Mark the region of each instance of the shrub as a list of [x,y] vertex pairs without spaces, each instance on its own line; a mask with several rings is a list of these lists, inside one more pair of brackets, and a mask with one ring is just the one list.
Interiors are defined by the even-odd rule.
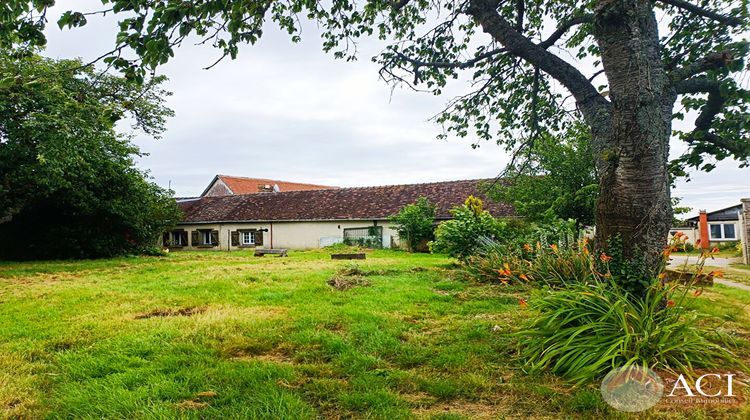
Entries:
[[399,238],[404,240],[409,251],[427,250],[425,244],[434,238],[434,226],[436,206],[432,204],[424,197],[420,197],[415,203],[404,206],[396,215],[390,217],[389,221],[394,224],[395,230],[399,233]]
[[[552,372],[573,382],[580,383],[597,378],[616,367],[636,365],[665,370],[688,372],[696,367],[712,368],[723,362],[736,362],[736,357],[726,348],[726,340],[720,334],[700,324],[698,315],[684,308],[688,287],[679,292],[674,286],[661,286],[658,282],[649,289],[644,299],[632,299],[630,294],[612,282],[596,282],[591,284],[571,284],[568,289],[557,291],[544,290],[529,302],[529,307],[538,312],[518,335],[521,343],[520,352],[529,370],[535,372]],[[708,340],[712,335],[719,340]]]
[[454,207],[451,211],[453,219],[440,223],[435,232],[435,240],[429,245],[432,252],[443,252],[463,260],[476,253],[480,247],[483,238],[493,239],[502,237],[506,230],[506,223],[493,217],[489,212],[483,210],[483,205],[480,199],[470,196],[462,206]]

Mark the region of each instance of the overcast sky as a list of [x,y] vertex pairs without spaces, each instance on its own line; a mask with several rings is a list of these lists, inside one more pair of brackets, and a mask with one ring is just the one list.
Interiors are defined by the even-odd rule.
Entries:
[[[138,135],[134,141],[148,154],[138,165],[148,170],[159,185],[172,187],[178,196],[198,195],[216,173],[343,186],[379,185],[490,177],[497,176],[508,160],[507,153],[494,144],[486,143],[476,150],[470,147],[471,139],[435,140],[442,128],[427,120],[442,109],[448,99],[468,88],[464,82],[454,82],[441,97],[404,90],[393,90],[378,78],[378,66],[369,60],[385,45],[375,41],[361,42],[359,61],[346,63],[322,52],[316,30],[306,30],[301,44],[292,44],[287,36],[275,30],[267,30],[259,45],[243,47],[237,60],[227,60],[210,70],[202,70],[218,58],[218,50],[186,44],[176,52],[176,57],[158,71],[170,78],[164,87],[174,93],[167,105],[177,113],[168,123],[167,131],[161,141]],[[734,161],[724,161],[711,173],[693,173],[691,183],[680,182],[672,195],[683,198],[683,204],[697,209],[715,209],[737,204],[742,197],[750,197],[750,169],[738,169]],[[46,55],[56,58],[80,57],[91,60],[112,48],[116,27],[114,20],[92,17],[85,28],[61,31],[56,26],[57,13],[74,7],[74,0],[62,0],[50,16]],[[680,150],[680,142],[673,142],[673,149]]]

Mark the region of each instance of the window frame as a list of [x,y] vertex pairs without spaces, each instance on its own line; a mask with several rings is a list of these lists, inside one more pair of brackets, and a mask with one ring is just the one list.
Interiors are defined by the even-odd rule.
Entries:
[[[734,241],[738,240],[737,235],[737,229],[735,223],[709,223],[709,236],[710,240],[721,241]],[[726,237],[726,225],[731,225],[733,229],[733,237]],[[713,227],[716,226],[719,228],[720,236],[714,236]]]
[[201,245],[204,246],[212,246],[213,244],[211,240],[211,232],[213,231],[206,229],[208,230],[201,230]]
[[182,242],[182,232],[180,231],[175,230],[171,232],[171,246],[178,246],[180,247],[185,245]]
[[[248,230],[246,231],[242,231],[240,232],[241,236],[241,240],[240,242],[242,246],[251,246],[255,245],[255,231],[252,231]],[[249,239],[249,241],[246,241],[246,234]]]

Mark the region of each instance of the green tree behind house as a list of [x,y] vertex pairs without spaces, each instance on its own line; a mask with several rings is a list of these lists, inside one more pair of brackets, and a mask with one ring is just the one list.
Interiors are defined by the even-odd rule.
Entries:
[[434,238],[436,205],[432,204],[424,197],[420,197],[414,203],[404,206],[397,214],[390,217],[389,221],[393,223],[400,239],[404,241],[409,251],[424,251],[428,250],[427,243]]
[[513,204],[518,215],[534,222],[548,222],[556,219],[574,220],[577,228],[594,225],[596,202],[598,191],[598,179],[594,161],[591,156],[591,139],[587,129],[580,123],[570,128],[564,136],[541,135],[526,153],[525,159],[517,161],[508,168],[506,182],[497,184],[491,191],[491,196],[495,199]]

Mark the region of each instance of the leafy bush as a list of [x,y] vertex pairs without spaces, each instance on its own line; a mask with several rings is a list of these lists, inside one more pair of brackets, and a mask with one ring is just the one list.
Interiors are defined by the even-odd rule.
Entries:
[[409,251],[426,251],[426,244],[434,238],[434,228],[436,205],[432,204],[424,197],[420,197],[415,203],[404,206],[396,215],[390,217],[389,221],[395,225],[394,228],[399,233],[399,238],[404,240]]
[[507,229],[506,222],[496,219],[488,212],[483,209],[483,202],[479,199],[471,196],[466,199],[464,205],[455,207],[451,211],[454,219],[442,222],[435,231],[435,240],[429,245],[432,252],[443,252],[463,260],[476,253],[482,243],[483,238],[495,239],[503,237]]
[[138,253],[156,245],[159,235],[177,222],[181,214],[170,192],[151,182],[148,174],[136,168],[135,161],[141,154],[128,135],[118,132],[117,121],[127,115],[132,116],[134,125],[146,134],[157,135],[163,131],[165,120],[172,112],[164,106],[165,93],[159,86],[165,80],[158,77],[141,87],[132,85],[122,78],[98,73],[90,66],[81,66],[81,61],[47,59],[32,53],[20,54],[0,52],[0,80],[13,82],[0,84],[0,239],[0,259],[86,258]]
[[586,284],[570,283],[566,289],[557,291],[543,290],[528,302],[529,308],[538,312],[518,335],[521,355],[530,372],[551,372],[579,384],[599,377],[615,367],[636,365],[665,370],[687,372],[697,367],[709,368],[718,366],[721,362],[738,363],[735,355],[725,348],[727,344],[726,337],[701,323],[697,314],[686,309],[689,287],[678,291],[675,286],[663,286],[658,282],[649,288],[645,298],[633,299],[631,294],[611,281]]

